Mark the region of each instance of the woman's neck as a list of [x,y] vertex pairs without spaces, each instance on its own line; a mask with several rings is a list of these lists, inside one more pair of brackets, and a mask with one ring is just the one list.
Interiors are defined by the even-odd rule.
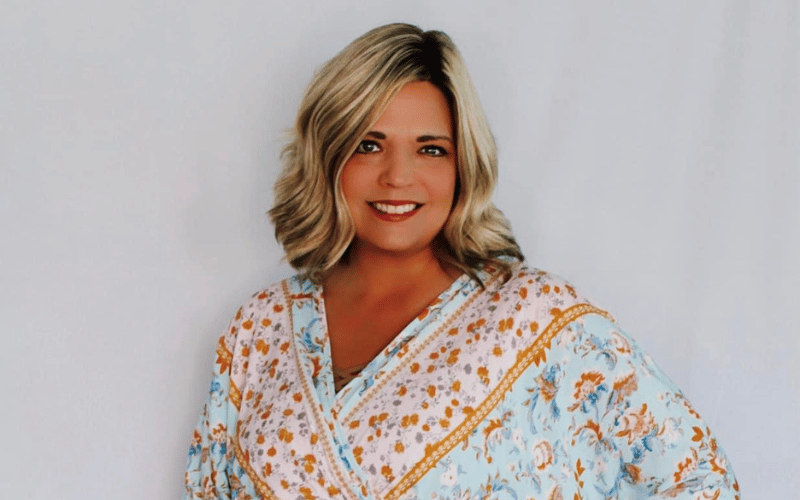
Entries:
[[356,296],[383,296],[393,294],[401,294],[430,287],[444,289],[459,276],[458,270],[446,270],[441,265],[430,247],[414,253],[400,254],[370,250],[354,245],[349,256],[348,262],[339,266],[331,273],[330,280],[325,280],[340,289],[346,288]]

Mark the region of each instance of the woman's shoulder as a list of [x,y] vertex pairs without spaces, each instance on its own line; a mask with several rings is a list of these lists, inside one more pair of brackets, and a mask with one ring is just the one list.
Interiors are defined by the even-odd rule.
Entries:
[[304,275],[298,274],[275,282],[253,293],[248,300],[243,303],[239,310],[242,315],[267,315],[273,312],[282,312],[288,305],[291,299],[300,296],[311,296],[316,294],[319,289],[319,287]]
[[[290,323],[288,316],[291,298],[300,294],[305,290],[310,290],[313,283],[305,279],[300,274],[273,283],[253,293],[236,311],[226,331],[221,340],[231,347],[235,344],[251,344],[257,339],[275,336],[273,332],[279,332],[285,330],[284,326]],[[310,292],[306,295],[311,296]]]
[[549,313],[554,316],[558,316],[565,311],[580,305],[591,306],[591,302],[569,281],[556,274],[529,265],[522,261],[515,260],[510,262],[510,269],[504,274],[494,273],[494,279],[487,280],[487,291],[494,295],[494,300],[513,303],[514,308],[518,310],[525,309],[539,313]]

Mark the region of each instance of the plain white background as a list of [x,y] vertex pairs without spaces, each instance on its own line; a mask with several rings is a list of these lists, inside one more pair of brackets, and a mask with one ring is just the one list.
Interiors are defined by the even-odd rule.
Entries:
[[181,1],[4,0],[0,8],[0,371],[6,384],[1,415],[0,497],[19,499],[164,499],[180,497],[187,445],[207,390],[215,341],[238,306],[259,288],[290,274],[267,221],[283,138],[314,69],[367,29],[396,20],[447,31],[463,51],[499,145],[501,177],[495,200],[508,216],[531,264],[566,277],[638,339],[686,393],[717,434],[738,475],[745,498],[798,498],[800,387],[798,313],[800,306],[800,23],[797,0],[744,1],[728,0],[505,2],[434,1],[370,2]]

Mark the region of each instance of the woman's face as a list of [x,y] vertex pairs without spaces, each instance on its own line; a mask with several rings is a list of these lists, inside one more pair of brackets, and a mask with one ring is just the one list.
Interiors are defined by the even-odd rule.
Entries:
[[450,213],[456,184],[456,154],[451,114],[447,100],[440,90],[430,82],[413,82],[404,86],[365,136],[343,168],[341,179],[341,186],[355,225],[356,238],[354,251],[378,251],[401,254],[429,251],[431,242],[443,227]]

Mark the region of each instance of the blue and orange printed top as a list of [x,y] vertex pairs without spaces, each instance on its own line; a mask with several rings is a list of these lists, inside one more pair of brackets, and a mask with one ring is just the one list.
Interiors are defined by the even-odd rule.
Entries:
[[516,264],[508,281],[489,268],[481,271],[486,288],[464,274],[436,299],[342,390],[335,392],[322,288],[297,276],[263,290],[237,312],[227,332],[219,340],[211,390],[190,448],[185,499],[319,499],[532,499],[565,500],[670,498],[683,499],[739,499],[739,488],[730,465],[712,433],[680,391],[607,314],[580,297],[569,284],[549,274]]

